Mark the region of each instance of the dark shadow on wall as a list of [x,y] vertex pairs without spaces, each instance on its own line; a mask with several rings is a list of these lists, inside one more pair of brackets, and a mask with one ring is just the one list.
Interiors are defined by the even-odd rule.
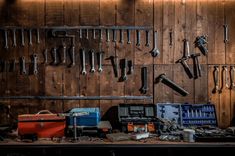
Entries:
[[17,19],[19,11],[20,11],[19,8],[17,8],[16,4],[17,0],[4,0],[0,9],[1,12],[0,13],[1,22],[5,24],[4,25],[10,25],[8,24],[14,22],[14,24],[18,24]]

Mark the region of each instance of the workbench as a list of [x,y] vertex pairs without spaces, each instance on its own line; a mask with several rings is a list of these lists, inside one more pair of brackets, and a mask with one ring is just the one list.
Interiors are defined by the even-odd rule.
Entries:
[[0,142],[0,155],[3,156],[26,156],[31,155],[35,156],[38,155],[42,156],[49,155],[54,155],[59,156],[64,155],[68,156],[73,155],[87,155],[113,156],[126,155],[131,156],[135,156],[142,155],[140,156],[155,155],[179,155],[183,156],[186,155],[188,156],[195,155],[199,156],[204,155],[210,156],[213,152],[217,155],[223,155],[231,153],[232,155],[235,151],[235,142],[224,143],[222,142],[204,143],[194,142],[196,143],[176,142],[160,141],[153,139],[144,140],[138,141],[127,141],[111,142],[107,140],[92,140],[88,140],[73,142],[59,142],[47,140],[42,140],[31,143],[28,143],[9,140],[6,142]]

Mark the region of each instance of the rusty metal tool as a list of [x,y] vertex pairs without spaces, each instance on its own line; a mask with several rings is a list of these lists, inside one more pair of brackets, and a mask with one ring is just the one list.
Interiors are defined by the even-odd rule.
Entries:
[[217,66],[214,66],[213,76],[214,82],[214,87],[212,91],[213,94],[220,90],[219,87],[219,66],[215,65]]
[[153,48],[150,52],[152,56],[152,57],[156,57],[160,55],[160,52],[157,45],[157,37],[158,33],[159,32],[155,31],[153,37],[154,42],[153,47]]

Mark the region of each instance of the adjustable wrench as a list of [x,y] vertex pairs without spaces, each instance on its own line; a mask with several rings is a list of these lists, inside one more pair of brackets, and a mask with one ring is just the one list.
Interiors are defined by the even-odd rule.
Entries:
[[235,71],[235,67],[233,66],[231,66],[230,69],[230,89],[233,89],[235,86],[234,77]]
[[226,24],[223,25],[224,29],[224,43],[227,43],[228,41],[228,25]]
[[53,65],[57,65],[58,61],[57,63],[57,50],[55,46],[52,51],[52,55],[53,61],[51,64]]
[[32,29],[29,29],[29,45],[32,46]]
[[[70,50],[72,51],[70,51],[71,53],[70,52],[71,62],[70,67],[76,66],[75,65],[75,46],[73,45]],[[66,54],[65,53],[65,55],[66,55]]]
[[37,63],[37,55],[35,54],[33,54],[33,71],[34,75],[37,75],[38,74]]
[[43,53],[44,59],[43,65],[44,64],[48,64],[48,50],[46,48]]
[[109,29],[106,29],[106,42],[110,42],[110,36]]
[[140,91],[142,94],[146,94],[148,89],[148,85],[147,80],[148,79],[147,76],[147,67],[143,67],[141,70],[142,82],[142,88],[141,86]]
[[116,42],[116,38],[117,38],[116,34],[116,30],[115,29],[111,30],[113,31],[113,40],[111,41]]
[[154,57],[159,56],[160,52],[158,49],[157,44],[157,31],[155,31],[153,37],[154,43],[153,48],[150,52],[153,58]]
[[136,30],[137,40],[136,46],[140,46],[140,30]]
[[16,29],[12,29],[13,37],[13,47],[16,47],[17,46],[16,39]]
[[215,84],[213,91],[212,89],[212,93],[217,93],[215,92],[219,91],[219,66],[214,66],[213,76],[214,82],[214,86]]
[[134,70],[132,61],[130,59],[128,62],[128,67],[129,69],[128,74],[133,74]]
[[82,75],[86,75],[87,71],[86,73],[86,63],[85,60],[86,62],[85,55],[85,49],[82,49]]
[[66,64],[66,55],[67,51],[66,46],[67,45],[63,44],[63,55],[62,64]]
[[102,66],[102,61],[104,52],[99,52],[98,55],[99,60],[98,63],[98,72],[102,72],[103,71]]
[[166,77],[166,74],[161,74],[156,78],[155,82],[156,80],[156,84],[157,83],[161,82],[171,88],[175,91],[182,95],[183,96],[185,96],[189,94],[188,92],[175,83]]
[[131,32],[128,28],[127,31],[127,44],[131,44],[130,38],[131,34]]
[[120,41],[118,42],[123,43],[124,42],[123,39],[123,31],[124,30],[120,29]]
[[10,48],[8,46],[8,33],[6,29],[4,31],[5,45],[4,49],[5,48],[6,49]]
[[93,49],[90,51],[91,55],[91,67],[90,72],[93,73],[95,72],[95,51]]
[[23,27],[21,30],[21,45],[24,46],[25,46],[24,31]]
[[146,30],[146,42],[145,46],[148,47],[149,47],[150,43],[149,45],[149,30]]
[[40,29],[38,27],[37,32],[37,44],[41,43],[40,42]]
[[120,77],[121,81],[126,81],[127,79],[127,59],[122,59],[121,61],[120,59],[121,71],[122,69],[121,78]]
[[20,60],[21,64],[20,68],[21,66],[21,69],[20,71],[22,72],[20,73],[26,75],[26,66],[25,57],[23,57],[25,56],[21,57],[21,62]]

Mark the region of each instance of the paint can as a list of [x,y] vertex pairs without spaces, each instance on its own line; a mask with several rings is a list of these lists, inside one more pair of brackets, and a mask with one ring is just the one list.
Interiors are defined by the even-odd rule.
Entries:
[[191,129],[184,129],[183,132],[183,140],[186,142],[195,142],[194,136],[195,134],[195,130]]

